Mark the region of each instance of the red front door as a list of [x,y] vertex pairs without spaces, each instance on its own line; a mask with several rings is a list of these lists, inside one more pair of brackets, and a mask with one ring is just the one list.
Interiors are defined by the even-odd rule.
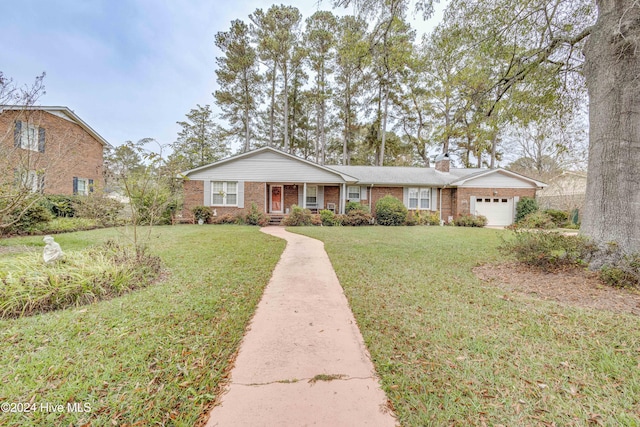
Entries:
[[280,185],[272,185],[271,188],[271,194],[270,201],[271,207],[270,212],[283,212],[283,187]]

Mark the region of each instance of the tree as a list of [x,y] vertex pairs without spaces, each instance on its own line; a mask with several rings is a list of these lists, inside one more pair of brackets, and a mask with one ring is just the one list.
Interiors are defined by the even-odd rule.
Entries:
[[[492,81],[495,91],[494,105],[517,88],[530,82],[532,77],[539,71],[560,76],[563,86],[580,85],[580,78],[573,73],[581,69],[584,54],[584,77],[589,97],[590,132],[587,191],[587,199],[581,231],[602,247],[613,240],[623,253],[640,253],[640,194],[637,189],[640,178],[640,133],[636,131],[640,113],[636,105],[640,100],[640,88],[637,79],[640,69],[640,56],[637,48],[640,38],[640,5],[631,0],[596,0],[597,12],[592,2],[585,0],[525,1],[462,0],[451,3],[448,13],[465,15],[467,25],[479,34],[478,40],[499,38],[513,46],[511,60],[501,69],[500,78]],[[363,3],[371,7],[383,8],[383,0],[370,0]],[[431,0],[422,0],[417,3],[425,10],[431,6]],[[353,0],[340,0],[337,4],[350,5]]]
[[601,245],[614,241],[624,253],[640,253],[640,166],[640,133],[637,128],[640,121],[640,86],[638,80],[640,73],[640,5],[630,0],[616,1],[598,0],[598,20],[590,31],[590,37],[584,50],[586,61],[584,71],[589,96],[590,142],[585,210],[581,230]]
[[250,29],[245,23],[239,20],[233,20],[229,31],[216,33],[215,44],[222,51],[224,56],[216,58],[217,65],[216,74],[220,90],[215,91],[214,96],[223,113],[222,118],[226,119],[232,127],[224,133],[243,141],[242,151],[248,151],[252,148],[250,143],[252,135],[251,117],[255,115],[261,94],[260,81],[257,59],[257,53],[250,40]]
[[270,145],[274,144],[275,108],[277,73],[279,69],[283,84],[284,123],[282,127],[283,133],[283,143],[285,151],[290,151],[289,130],[289,109],[288,102],[290,75],[295,52],[299,41],[299,27],[302,16],[296,7],[280,5],[281,6],[272,5],[265,14],[261,9],[257,9],[250,17],[255,26],[254,35],[258,45],[258,50],[260,57],[269,68],[268,77],[271,83],[270,98]]
[[366,37],[366,21],[352,16],[345,16],[340,18],[339,25],[339,32],[336,51],[336,89],[334,93],[334,102],[338,109],[338,115],[342,125],[342,163],[346,165],[350,164],[351,153],[354,148],[356,135],[359,128],[357,122],[358,97],[364,82],[364,71],[370,62],[369,47]]
[[316,141],[316,161],[324,165],[326,154],[326,124],[327,119],[326,102],[329,95],[328,80],[333,71],[333,63],[335,54],[336,34],[338,30],[337,18],[329,11],[318,11],[306,20],[305,43],[308,53],[311,69],[315,74],[315,90],[317,106],[317,127],[318,133]]
[[171,159],[180,160],[185,170],[195,168],[218,160],[226,156],[230,153],[229,147],[225,144],[216,125],[213,120],[212,113],[209,105],[202,106],[198,105],[187,114],[186,113],[187,121],[177,122],[183,129],[178,133],[178,138],[171,146],[173,150]]
[[415,32],[410,27],[402,18],[401,0],[392,0],[388,10],[384,14],[374,29],[371,36],[371,52],[374,77],[377,88],[377,116],[374,122],[380,125],[380,138],[379,143],[376,147],[376,165],[382,166],[384,162],[390,97],[394,96],[398,88],[397,77],[404,72],[409,60],[412,50],[412,43],[415,36]]

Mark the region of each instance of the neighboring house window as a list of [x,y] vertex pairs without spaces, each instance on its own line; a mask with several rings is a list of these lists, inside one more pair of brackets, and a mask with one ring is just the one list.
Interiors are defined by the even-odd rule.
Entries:
[[90,179],[74,177],[73,180],[73,194],[80,195],[87,195],[91,192],[93,192],[93,179]]
[[44,183],[44,174],[38,172],[34,170],[30,170],[28,171],[24,171],[19,173],[19,181],[22,187],[34,193],[42,190]]
[[306,200],[306,205],[313,206],[317,206],[317,186],[309,186],[307,187]]
[[348,189],[348,199],[350,200],[357,199],[355,200],[360,200],[360,186],[349,186]]
[[426,210],[430,209],[430,188],[408,188],[408,208],[411,209],[422,210]]
[[215,206],[237,206],[237,182],[212,181],[211,185],[212,191],[211,204]]
[[33,151],[44,152],[45,146],[45,129],[22,121],[16,121],[14,135],[16,147]]

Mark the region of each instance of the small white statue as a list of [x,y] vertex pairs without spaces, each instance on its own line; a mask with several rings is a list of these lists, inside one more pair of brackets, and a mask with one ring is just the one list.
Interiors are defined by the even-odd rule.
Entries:
[[55,242],[53,237],[49,236],[44,236],[43,240],[46,244],[43,253],[43,258],[45,263],[49,263],[54,262],[60,260],[65,256],[59,244]]

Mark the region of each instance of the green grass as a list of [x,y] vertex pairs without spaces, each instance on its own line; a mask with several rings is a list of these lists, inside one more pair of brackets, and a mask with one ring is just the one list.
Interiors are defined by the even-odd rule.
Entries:
[[[215,398],[249,320],[284,246],[283,241],[261,233],[257,228],[229,226],[191,226],[155,227],[149,245],[152,253],[161,257],[168,269],[168,276],[156,284],[120,297],[86,306],[18,319],[0,321],[0,401],[59,405],[69,403],[89,404],[91,411],[87,413],[56,413],[39,410],[28,414],[0,413],[0,426],[82,425],[89,422],[94,426],[134,424],[192,426]],[[78,250],[111,238],[121,238],[121,231],[114,228],[57,235],[56,239],[64,250]],[[0,246],[22,246],[43,248],[42,237],[0,239]],[[20,252],[3,256],[20,258]]]
[[447,227],[369,227],[355,228],[307,227],[290,230],[322,240],[348,298],[384,388],[403,426],[464,426],[468,425],[517,426],[553,425],[572,426],[600,425],[611,426],[640,426],[640,319],[636,316],[568,307],[511,293],[481,282],[471,271],[475,265],[500,260],[497,248],[504,231]]

